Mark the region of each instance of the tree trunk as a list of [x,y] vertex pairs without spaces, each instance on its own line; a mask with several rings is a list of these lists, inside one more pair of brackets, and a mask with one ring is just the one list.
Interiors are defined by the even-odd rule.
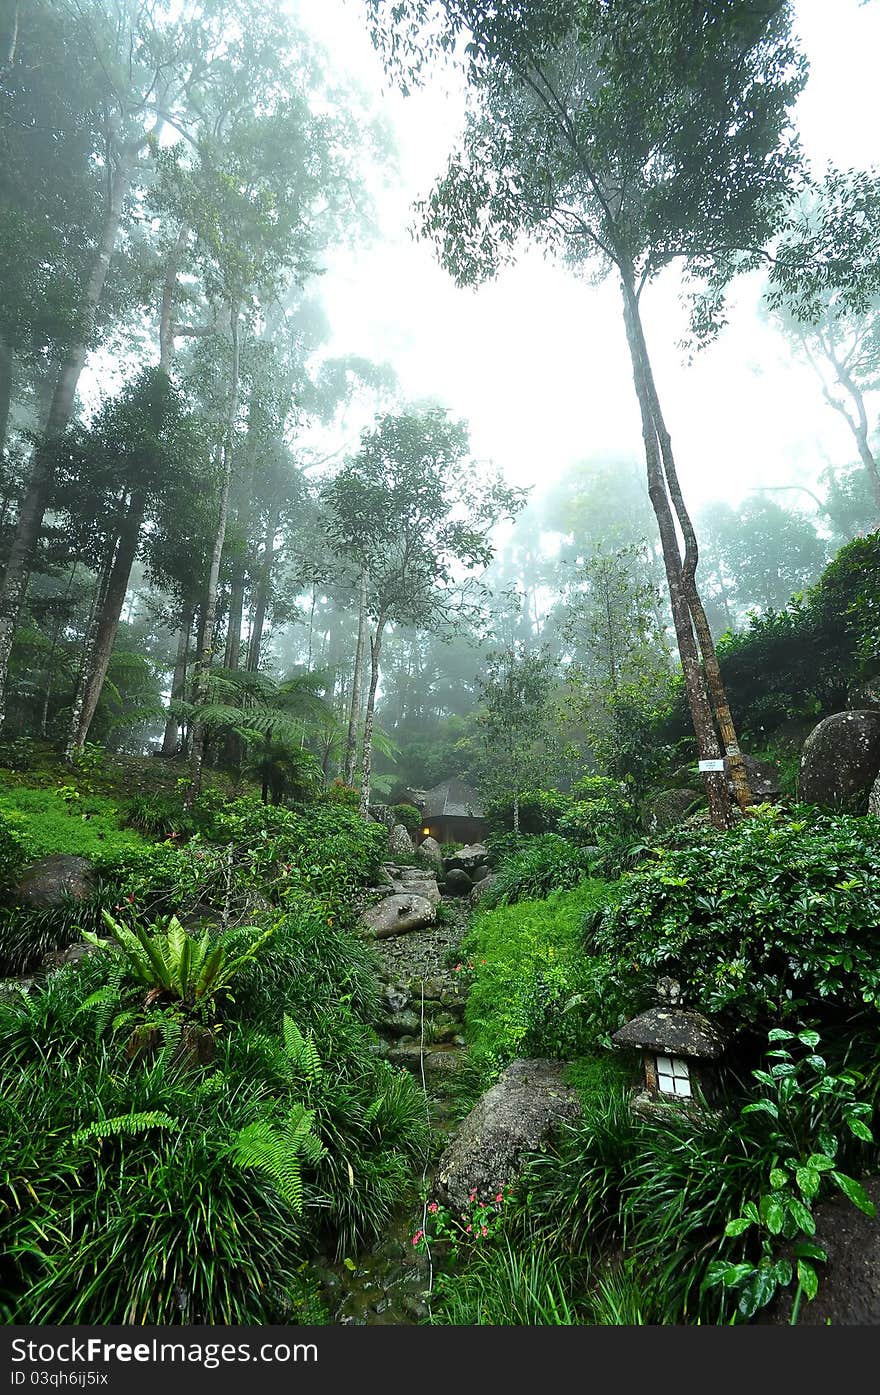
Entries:
[[4,455],[8,429],[12,392],[12,353],[5,339],[0,334],[0,461]]
[[196,663],[194,700],[196,709],[193,717],[190,759],[190,782],[186,798],[189,805],[198,797],[201,787],[206,734],[198,715],[198,708],[206,703],[211,664],[215,622],[218,601],[220,567],[225,539],[231,483],[235,425],[238,409],[240,372],[239,329],[240,306],[236,301],[230,308],[230,324],[232,351],[229,398],[223,452],[223,469],[216,530],[205,594],[202,640]]
[[189,227],[184,223],[179,230],[177,238],[167,260],[160,307],[159,326],[160,366],[166,373],[170,374],[175,354],[175,339],[173,321],[174,299],[180,263],[189,235]]
[[379,676],[379,666],[382,638],[386,619],[381,616],[377,620],[375,636],[370,636],[371,673],[364,721],[360,807],[361,817],[365,820],[369,818],[372,766],[372,746],[375,700]]
[[231,583],[224,666],[232,670],[238,670],[240,661],[241,639],[245,584],[245,571],[243,561],[237,560],[233,567]]
[[520,827],[520,812],[519,791],[514,792],[513,807],[513,831],[515,835],[519,835]]
[[[684,587],[681,556],[671,507],[662,468],[656,425],[637,328],[631,310],[636,300],[632,287],[624,278],[623,290],[624,322],[632,361],[634,384],[641,414],[647,473],[648,491],[658,524],[675,631],[700,762],[720,762],[721,754],[695,640],[688,600]],[[722,770],[703,770],[711,820],[716,829],[728,828],[731,823],[731,809],[725,774]]]
[[[183,699],[185,692],[188,651],[193,619],[194,608],[191,601],[186,600],[183,606],[180,629],[178,634],[177,649],[172,679],[171,696],[172,701]],[[178,719],[170,715],[167,720],[163,738],[162,755],[169,758],[176,755],[180,739],[180,724]]]
[[102,692],[134,561],[139,544],[147,500],[143,492],[135,491],[131,496],[125,518],[121,526],[104,598],[98,617],[91,644],[85,657],[79,685],[74,701],[70,731],[65,753],[69,761],[76,749],[81,749],[85,742]]
[[671,438],[662,414],[637,303],[634,296],[631,307],[632,320],[643,362],[644,376],[668,488],[685,543],[685,555],[682,570],[682,581],[693,621],[714,712],[726,756],[726,766],[738,805],[744,811],[752,805],[752,795],[717,656],[715,645],[696,583],[696,571],[699,555],[695,531],[683,498],[672,448]]
[[87,355],[89,338],[105,285],[126,198],[129,193],[141,143],[140,139],[124,147],[112,181],[110,198],[99,250],[83,295],[81,310],[82,334],[70,349],[60,368],[43,437],[34,452],[30,479],[20,507],[16,532],[10,549],[0,594],[0,730],[5,720],[8,667],[14,634],[24,600],[43,517],[52,487],[58,440],[65,432],[72,417],[77,385]]
[[367,628],[367,581],[366,572],[362,570],[359,583],[359,612],[357,642],[350,697],[347,739],[343,775],[344,784],[353,785],[356,760],[357,736],[362,698],[362,678]]
[[259,668],[263,632],[268,605],[274,559],[274,544],[278,526],[280,508],[276,505],[268,520],[264,542],[263,560],[259,578],[253,622],[248,642],[247,671],[257,672]]

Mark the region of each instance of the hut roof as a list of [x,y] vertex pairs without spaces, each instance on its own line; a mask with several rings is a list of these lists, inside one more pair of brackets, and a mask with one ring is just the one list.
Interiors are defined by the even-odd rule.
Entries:
[[451,778],[425,792],[424,813],[427,818],[440,817],[482,818],[484,812],[475,791],[461,780]]
[[695,1058],[716,1059],[724,1050],[724,1039],[720,1031],[703,1015],[693,1011],[660,1005],[651,1009],[625,1024],[611,1038],[618,1044]]

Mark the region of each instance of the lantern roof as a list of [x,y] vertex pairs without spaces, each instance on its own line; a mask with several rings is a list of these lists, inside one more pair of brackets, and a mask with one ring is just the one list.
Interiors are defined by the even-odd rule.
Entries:
[[710,1020],[698,1012],[659,1004],[623,1025],[611,1038],[616,1044],[698,1059],[715,1059],[722,1054],[725,1043],[722,1033]]

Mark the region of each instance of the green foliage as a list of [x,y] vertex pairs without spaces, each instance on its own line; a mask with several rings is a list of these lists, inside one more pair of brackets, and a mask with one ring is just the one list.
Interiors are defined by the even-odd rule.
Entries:
[[51,789],[18,787],[0,790],[0,814],[21,844],[29,861],[59,853],[78,855],[97,860],[143,847],[143,841],[135,831],[120,828],[117,808],[110,800],[95,794],[83,794],[74,784]]
[[737,1026],[747,1023],[773,1025],[801,1015],[831,1018],[880,1009],[880,978],[872,941],[880,917],[880,824],[870,818],[822,814],[807,808],[786,812],[767,806],[728,832],[717,833],[703,826],[677,832],[675,849],[655,849],[653,857],[622,878],[619,895],[594,917],[587,936],[589,952],[606,956],[610,971],[624,985],[631,1009],[645,1002],[657,975],[670,974],[681,982],[685,1001],[711,1013],[729,1014]]
[[582,1054],[594,1040],[591,1022],[580,1009],[580,998],[593,990],[593,964],[581,952],[581,929],[584,915],[602,905],[609,894],[605,883],[587,880],[572,891],[555,893],[541,901],[525,901],[491,910],[479,910],[461,946],[463,965],[474,975],[466,1006],[466,1029],[472,1057],[490,1074],[519,1056],[533,1054],[565,1057]]
[[[586,1101],[582,1119],[562,1130],[553,1149],[532,1158],[519,1186],[524,1200],[513,1235],[595,1264],[595,1291],[589,1296],[595,1322],[613,1321],[617,1304],[638,1313],[638,1323],[724,1323],[746,1319],[800,1271],[805,1296],[813,1284],[806,1268],[821,1255],[813,1240],[812,1206],[821,1198],[841,1191],[858,1205],[865,1203],[861,1187],[849,1173],[876,1167],[876,1147],[869,1143],[869,1103],[855,1099],[856,1081],[847,1071],[835,1075],[816,1052],[816,1032],[770,1034],[798,1046],[797,1057],[771,1053],[767,1069],[754,1072],[759,1094],[738,1090],[733,1114],[696,1113],[672,1105],[644,1114],[635,1112],[623,1092],[615,1089]],[[782,1254],[782,1246],[795,1248],[794,1264]]]
[[0,809],[0,893],[13,885],[26,860],[25,847],[12,819]]
[[280,1197],[296,1217],[302,1216],[304,1198],[301,1168],[303,1161],[313,1166],[321,1160],[324,1150],[313,1130],[315,1113],[296,1103],[290,1110],[282,1126],[274,1126],[265,1119],[257,1120],[245,1127],[237,1136],[232,1155],[237,1167],[255,1169],[265,1174]]
[[403,825],[411,835],[417,833],[421,826],[421,815],[418,809],[414,805],[403,803],[392,806],[392,812],[395,817],[395,821]]
[[[856,1080],[850,1073],[832,1074],[819,1052],[820,1035],[812,1029],[796,1033],[776,1028],[769,1033],[769,1068],[752,1073],[761,1090],[757,1099],[741,1108],[739,1129],[747,1134],[752,1115],[762,1136],[762,1152],[775,1149],[764,1187],[725,1225],[724,1238],[735,1241],[748,1236],[744,1255],[741,1244],[732,1248],[735,1252],[713,1262],[704,1277],[707,1288],[718,1284],[737,1295],[737,1312],[749,1319],[797,1276],[799,1294],[812,1301],[820,1281],[813,1262],[826,1260],[827,1254],[812,1240],[817,1228],[812,1209],[820,1198],[837,1191],[872,1218],[876,1210],[857,1180],[839,1170],[842,1150],[838,1130],[845,1125],[850,1137],[871,1145],[874,1141],[869,1122],[873,1111],[869,1102],[856,1100]],[[780,1258],[779,1250],[783,1241],[795,1242],[786,1248],[796,1262],[796,1270],[788,1254]],[[750,1243],[758,1240],[760,1252]]]
[[[212,1013],[223,996],[229,993],[231,982],[245,965],[256,956],[274,932],[274,926],[254,936],[242,951],[236,953],[246,932],[239,930],[214,937],[206,930],[199,939],[187,933],[176,916],[171,916],[166,923],[145,929],[137,925],[129,928],[105,910],[101,917],[115,944],[84,931],[84,938],[101,950],[121,960],[123,978],[130,978],[148,991],[148,1001],[169,1001],[174,1008]],[[91,1005],[88,999],[83,1007]]]
[[571,888],[589,876],[595,865],[596,856],[593,850],[580,847],[558,834],[548,833],[529,838],[523,842],[520,849],[502,860],[495,871],[495,882],[481,898],[482,905],[487,908],[548,895],[552,892]]
[[505,1236],[499,1244],[479,1252],[469,1267],[460,1274],[444,1278],[440,1296],[432,1311],[431,1320],[434,1325],[470,1326],[537,1326],[578,1325],[584,1321],[583,1311],[577,1300],[578,1286],[570,1261],[541,1244],[516,1249]]
[[[847,686],[862,675],[872,676],[880,656],[880,532],[847,543],[826,568],[815,585],[805,595],[795,595],[785,608],[752,616],[744,632],[723,636],[718,645],[719,662],[732,709],[737,713],[743,730],[763,743],[769,733],[789,719],[818,718],[846,707]],[[662,739],[685,731],[684,696],[680,687],[672,718],[660,721],[659,732]]]

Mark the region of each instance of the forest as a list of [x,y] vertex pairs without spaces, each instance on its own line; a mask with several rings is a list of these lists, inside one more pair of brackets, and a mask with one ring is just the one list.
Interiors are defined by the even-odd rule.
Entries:
[[[0,1317],[7,1326],[576,1326],[880,1324],[880,428],[880,168],[813,93],[845,95],[824,6],[805,0],[8,0],[0,9]],[[845,0],[844,38],[870,52],[880,19],[874,0]]]

